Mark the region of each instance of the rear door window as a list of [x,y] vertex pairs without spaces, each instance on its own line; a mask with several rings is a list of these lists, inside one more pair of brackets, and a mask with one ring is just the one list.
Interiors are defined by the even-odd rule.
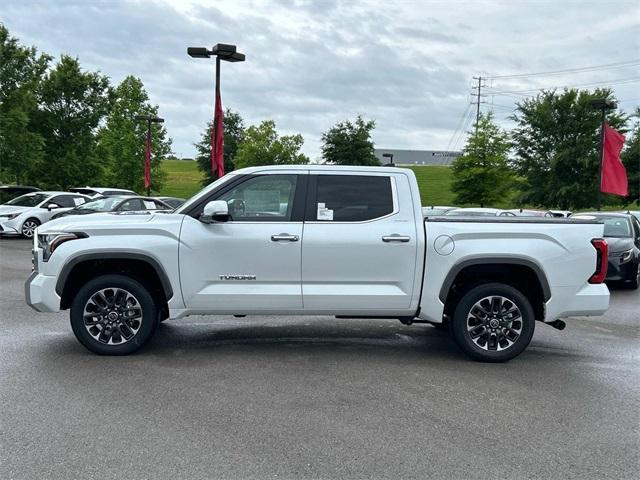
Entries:
[[394,213],[394,198],[392,184],[392,180],[389,176],[345,175],[317,175],[316,193],[312,208],[307,211],[312,213],[310,220],[315,221],[340,222],[356,222],[372,220]]

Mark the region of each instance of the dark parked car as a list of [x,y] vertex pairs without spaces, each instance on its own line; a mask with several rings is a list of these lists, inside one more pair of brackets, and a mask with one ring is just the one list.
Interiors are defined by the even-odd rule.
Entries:
[[606,281],[621,281],[628,282],[632,288],[637,289],[640,284],[640,222],[633,214],[606,212],[579,213],[580,216],[593,216],[604,223],[604,236],[609,246],[608,271]]
[[172,210],[172,207],[161,201],[153,198],[134,196],[108,196],[95,199],[68,211],[57,214],[51,220],[72,215],[81,215],[101,213],[116,212],[156,211],[157,210]]
[[5,185],[0,187],[0,204],[5,203],[11,200],[27,193],[35,192],[40,190],[39,188],[30,186],[12,185]]
[[171,207],[175,209],[182,205],[186,200],[181,198],[173,197],[154,197],[154,198],[163,202],[167,204]]

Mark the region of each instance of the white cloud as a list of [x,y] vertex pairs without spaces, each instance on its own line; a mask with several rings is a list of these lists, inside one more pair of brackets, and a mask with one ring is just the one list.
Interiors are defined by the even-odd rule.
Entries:
[[[222,79],[223,104],[239,111],[250,124],[271,117],[283,133],[302,133],[306,139],[304,151],[314,158],[318,156],[321,133],[337,121],[360,114],[378,121],[374,139],[379,146],[402,148],[446,148],[469,101],[471,76],[481,74],[511,74],[599,65],[640,58],[640,11],[636,0],[611,4],[599,2],[406,2],[317,0],[255,1],[105,1],[101,2],[5,0],[0,18],[14,36],[56,56],[66,52],[79,57],[84,68],[100,70],[117,82],[130,73],[141,78],[163,115],[176,152],[188,156],[213,110],[213,63],[187,57],[186,46],[234,42],[248,57],[244,64],[223,64]],[[640,77],[638,66],[569,75],[493,81],[494,91],[581,84]],[[519,95],[485,97],[495,103],[496,117],[503,122]],[[615,85],[619,99],[637,97],[638,82]],[[622,103],[628,109],[635,103]]]

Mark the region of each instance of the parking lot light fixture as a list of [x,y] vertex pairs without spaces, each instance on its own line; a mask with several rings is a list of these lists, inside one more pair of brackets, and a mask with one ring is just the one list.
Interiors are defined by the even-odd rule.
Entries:
[[[245,61],[245,55],[237,51],[237,46],[230,44],[218,43],[209,50],[205,47],[187,47],[187,54],[193,58],[209,58],[215,55],[216,59],[215,82],[215,96],[216,102],[220,102],[220,64],[221,60],[235,63]],[[214,112],[212,138],[212,144],[215,144],[215,140],[219,137],[221,125],[217,110],[214,107]],[[215,163],[214,158],[216,152],[212,147],[212,168]]]
[[152,123],[163,123],[164,119],[157,116],[146,114],[148,115],[135,115],[134,119],[137,121],[147,122],[146,146],[145,161],[145,187],[147,191],[147,196],[150,196],[151,176],[151,127]]

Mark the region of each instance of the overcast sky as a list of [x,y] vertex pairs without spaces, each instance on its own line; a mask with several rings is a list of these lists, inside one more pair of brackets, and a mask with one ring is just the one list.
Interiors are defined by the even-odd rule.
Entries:
[[302,133],[305,139],[304,153],[318,159],[321,134],[338,121],[360,114],[377,122],[373,141],[382,148],[443,149],[463,146],[464,136],[459,134],[474,116],[468,105],[473,76],[500,76],[616,64],[608,68],[586,69],[566,74],[488,79],[486,92],[517,92],[484,97],[483,111],[493,107],[497,118],[504,122],[515,102],[535,88],[571,85],[612,85],[625,111],[640,104],[640,1],[519,1],[465,2],[451,1],[229,0],[202,1],[174,0],[49,1],[1,0],[0,20],[23,42],[55,56],[65,53],[78,57],[84,68],[106,73],[115,84],[129,74],[140,77],[164,118],[177,155],[193,156],[193,145],[213,111],[214,62],[187,57],[186,46],[211,46],[216,43],[234,43],[248,57],[245,63],[222,63],[222,97],[224,106],[239,111],[249,125],[271,117],[281,133]]

